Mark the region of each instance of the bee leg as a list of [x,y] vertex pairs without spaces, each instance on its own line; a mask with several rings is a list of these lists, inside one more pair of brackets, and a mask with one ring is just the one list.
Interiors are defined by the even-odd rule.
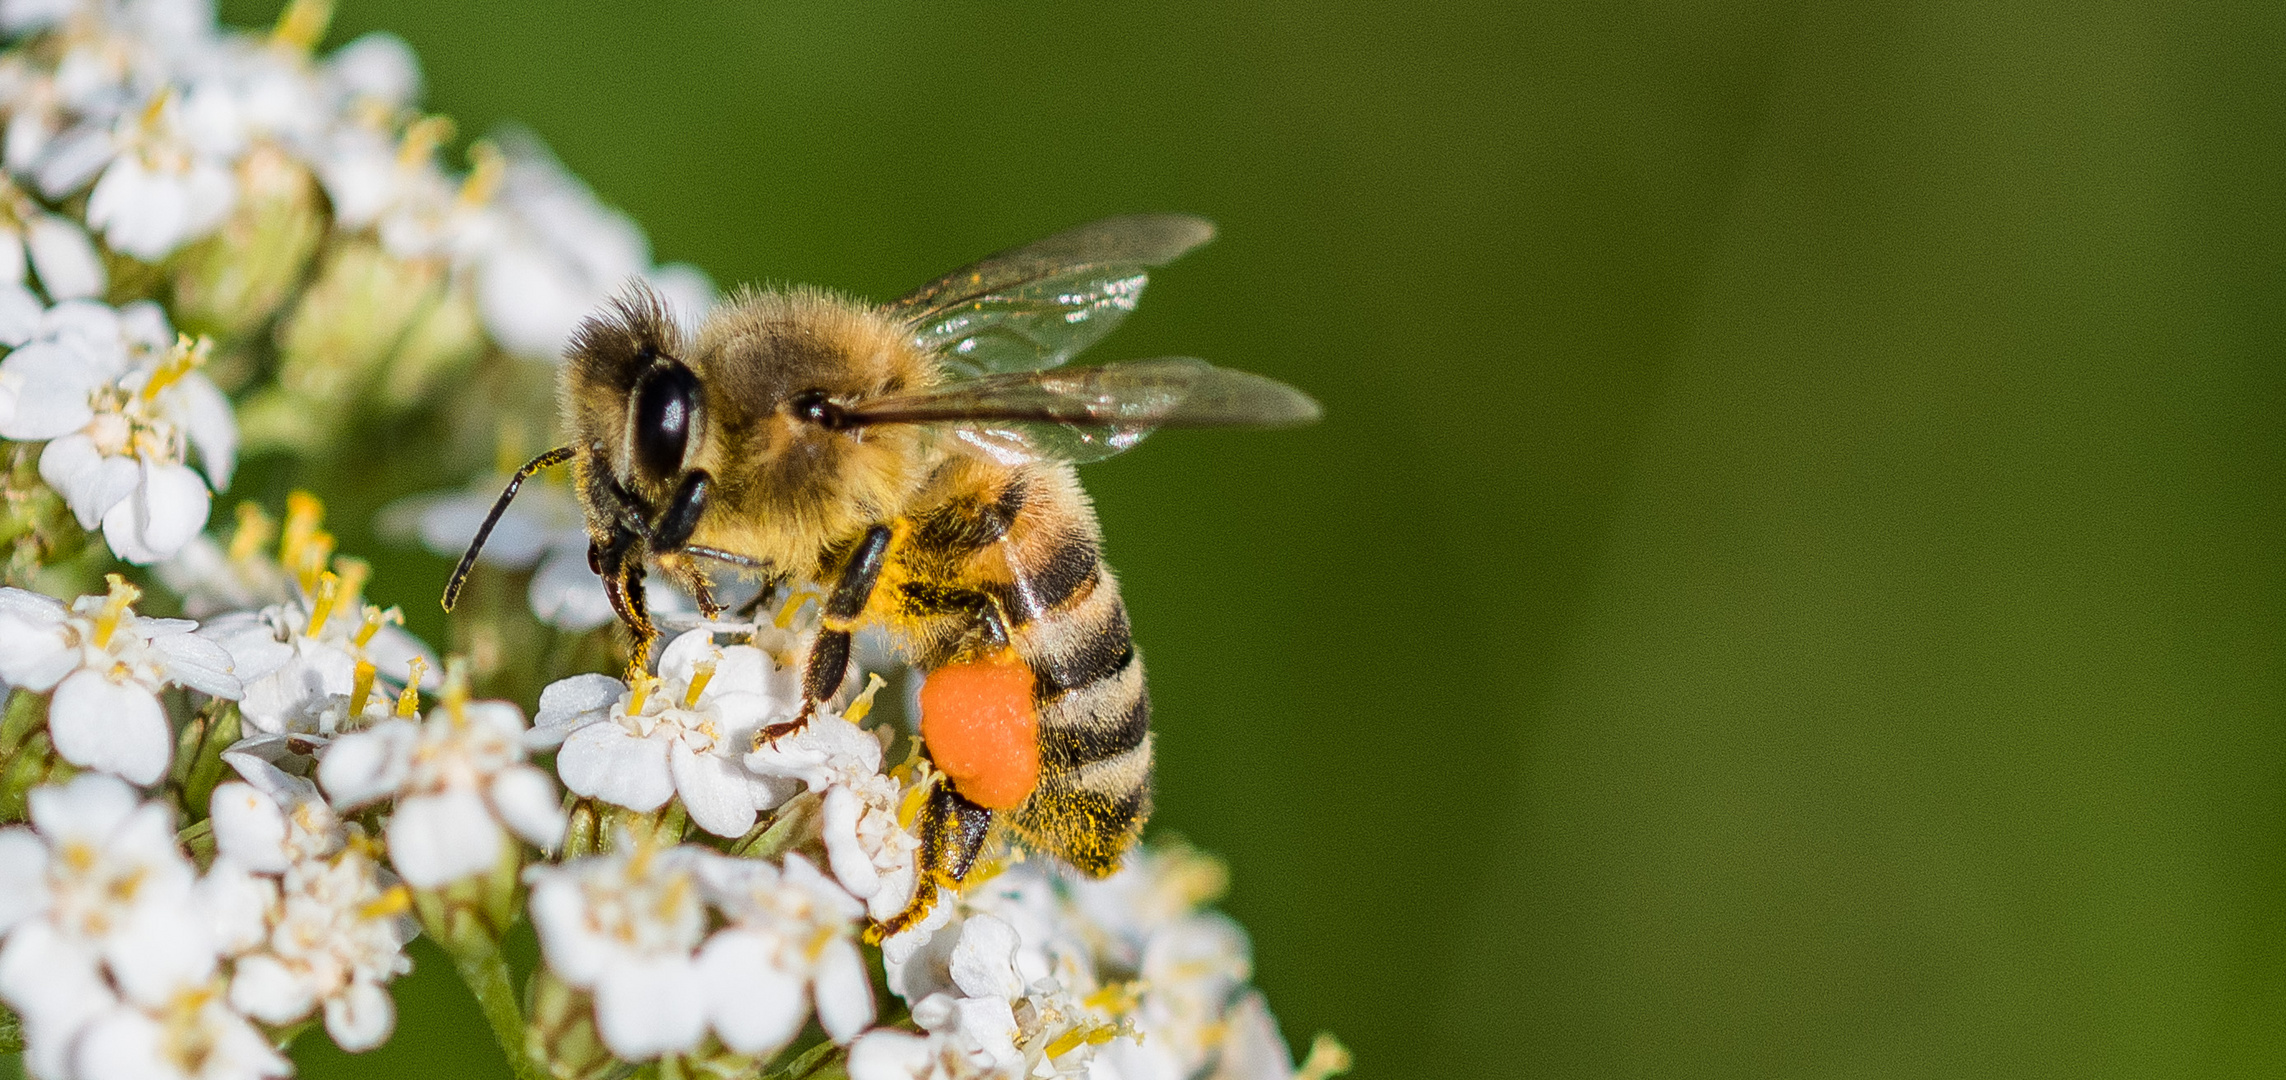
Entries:
[[851,554],[836,587],[825,602],[822,613],[823,626],[805,663],[802,709],[792,720],[763,728],[757,735],[757,743],[772,741],[803,729],[819,704],[832,696],[846,678],[853,627],[867,605],[886,562],[893,531],[888,524],[870,527]]
[[647,663],[650,647],[658,635],[649,615],[643,583],[644,570],[640,556],[631,557],[638,539],[632,532],[622,529],[615,533],[608,544],[590,543],[589,565],[602,579],[609,602],[634,639],[630,663],[631,670],[639,674]]
[[939,781],[924,805],[915,825],[923,843],[917,855],[914,897],[903,910],[888,920],[876,922],[865,931],[867,943],[876,943],[925,919],[941,893],[955,893],[968,875],[989,834],[994,812],[965,799],[950,783]]
[[987,651],[996,652],[1007,648],[1011,641],[1007,620],[997,600],[982,591],[915,582],[906,584],[901,591],[907,607],[915,613],[935,615],[964,615],[972,619]]

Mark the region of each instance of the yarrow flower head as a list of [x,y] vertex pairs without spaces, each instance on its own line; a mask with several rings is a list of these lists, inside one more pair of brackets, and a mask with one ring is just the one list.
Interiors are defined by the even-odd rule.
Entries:
[[811,1000],[819,1023],[832,1040],[847,1044],[874,1021],[876,1008],[865,964],[853,937],[864,906],[798,854],[788,854],[781,869],[761,860],[711,860],[701,868],[709,897],[730,923],[708,941],[700,956],[701,978],[712,994],[709,1016],[717,1034],[729,1048],[751,1056],[772,1053],[787,1044],[800,1030]]
[[25,1020],[27,1064],[34,1075],[49,1078],[165,1075],[280,1076],[290,1070],[252,1025],[221,1002],[215,983],[219,953],[196,896],[196,870],[175,844],[173,813],[163,804],[141,801],[129,786],[107,775],[86,774],[65,785],[32,792],[32,827],[0,829],[0,928],[0,997]]
[[[237,433],[228,401],[198,369],[205,363],[209,344],[172,336],[158,307],[146,300],[117,311],[92,300],[63,301],[41,314],[28,336],[0,365],[0,438],[49,441],[40,458],[40,475],[66,500],[83,528],[101,529],[112,550],[126,561],[147,565],[173,556],[204,528],[211,506],[211,490],[226,488],[235,464]],[[205,473],[187,465],[194,450]]]
[[328,1033],[347,1051],[370,1049],[388,1039],[396,1014],[385,984],[411,968],[403,948],[418,931],[409,913],[410,895],[377,860],[377,849],[354,823],[343,823],[309,781],[282,772],[260,759],[234,753],[226,758],[247,780],[215,788],[211,819],[219,856],[209,882],[236,876],[228,891],[242,901],[234,915],[242,926],[251,915],[253,934],[231,934],[235,962],[229,997],[233,1006],[264,1023],[284,1026],[322,1008]]
[[533,890],[529,909],[551,969],[568,984],[593,993],[597,1026],[607,1046],[625,1060],[640,1060],[692,1049],[705,1033],[710,1004],[708,988],[700,978],[695,951],[706,931],[706,917],[698,882],[699,866],[714,853],[691,845],[662,849],[623,832],[614,852],[551,867],[535,865],[525,872]]
[[218,698],[236,698],[241,691],[229,650],[199,632],[194,621],[141,617],[131,609],[141,592],[113,574],[108,595],[84,597],[68,608],[57,600],[15,588],[0,588],[0,680],[24,690],[53,693],[47,712],[48,729],[57,753],[71,764],[112,773],[141,785],[154,784],[165,775],[173,753],[173,735],[159,695],[166,687],[181,685]]
[[678,636],[660,655],[656,676],[638,677],[634,687],[605,675],[581,675],[552,684],[542,693],[531,741],[541,747],[560,745],[556,765],[560,777],[572,792],[639,811],[653,811],[678,796],[695,824],[716,836],[737,837],[750,830],[759,812],[777,807],[797,789],[790,781],[750,773],[741,761],[761,725],[793,715],[799,707],[799,674],[750,644],[716,645],[712,631],[701,627]]
[[929,782],[925,776],[916,776],[911,787],[883,771],[884,749],[881,738],[840,715],[820,709],[799,732],[759,745],[745,755],[745,766],[755,774],[801,781],[821,797],[823,843],[833,875],[850,894],[864,900],[873,919],[886,920],[902,911],[913,895],[916,880],[915,855],[921,843],[908,826],[919,802],[912,796]]
[[422,720],[409,716],[417,689],[409,688],[396,716],[335,740],[319,760],[318,781],[333,805],[347,810],[385,799],[395,800],[386,833],[390,862],[409,884],[423,888],[437,887],[493,868],[512,834],[545,850],[560,844],[567,823],[552,780],[525,761],[523,715],[511,702],[466,700],[464,688],[448,683],[445,703]]

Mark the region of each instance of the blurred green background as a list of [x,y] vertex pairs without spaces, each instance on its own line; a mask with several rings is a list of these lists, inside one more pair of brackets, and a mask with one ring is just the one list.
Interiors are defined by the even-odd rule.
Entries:
[[[1294,1043],[1331,1028],[1373,1077],[2274,1075],[2286,1066],[2286,91],[2286,6],[2248,3],[1363,3],[395,3],[349,0],[330,40],[388,28],[421,53],[432,107],[475,131],[518,120],[649,231],[660,259],[695,261],[723,282],[803,280],[883,299],[984,252],[1112,212],[1186,209],[1218,220],[1223,239],[1157,276],[1141,313],[1094,357],[1190,353],[1293,381],[1325,401],[1329,422],[1303,433],[1170,435],[1087,472],[1151,664],[1161,739],[1160,825],[1228,857],[1261,983]],[[391,1047],[355,1060],[303,1040],[309,1076],[505,1075],[462,990],[431,952]],[[443,561],[381,577],[383,596],[427,612]],[[266,23],[277,3],[224,3],[228,21]]]

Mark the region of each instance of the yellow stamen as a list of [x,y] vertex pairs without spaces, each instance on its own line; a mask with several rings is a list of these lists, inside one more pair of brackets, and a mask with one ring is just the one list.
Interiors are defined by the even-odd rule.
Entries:
[[862,721],[870,712],[876,695],[885,685],[884,680],[876,673],[869,673],[867,686],[851,703],[844,713],[844,718],[853,724]]
[[366,649],[383,624],[402,625],[404,620],[401,608],[393,606],[385,610],[373,605],[366,605],[363,611],[363,623],[353,638],[353,645],[359,649]]
[[178,334],[178,339],[168,357],[154,371],[139,393],[141,400],[148,402],[155,400],[159,393],[184,376],[207,363],[212,347],[212,340],[204,335],[194,340],[186,334]]
[[320,573],[314,595],[309,623],[305,631],[305,638],[318,638],[340,599],[341,581],[337,574],[327,571]]
[[774,625],[780,629],[787,629],[804,603],[819,598],[820,594],[814,590],[802,589],[791,592],[774,619]]
[[104,604],[96,619],[93,642],[98,649],[107,648],[122,619],[127,615],[129,606],[141,598],[141,590],[125,581],[119,574],[106,574],[108,591]]
[[173,96],[173,88],[169,87],[154,95],[139,118],[140,127],[147,129],[152,128],[158,124]]
[[684,696],[683,707],[687,709],[695,707],[705,688],[714,676],[717,665],[717,659],[711,658],[695,665],[694,673]]
[[641,715],[649,695],[658,682],[657,678],[646,673],[633,673],[629,684],[630,694],[625,713],[630,716]]
[[1083,1044],[1102,1045],[1118,1035],[1117,1026],[1100,1024],[1073,1028],[1049,1043],[1045,1050],[1045,1057],[1052,1059],[1065,1054]]
[[915,785],[905,793],[900,801],[897,816],[900,826],[909,829],[921,811],[934,785],[934,782]]
[[281,13],[273,29],[271,40],[274,45],[304,53],[311,52],[323,38],[333,14],[333,6],[330,0],[292,0]]
[[462,186],[459,196],[461,204],[466,207],[482,206],[491,201],[504,181],[507,164],[505,156],[491,140],[480,139],[470,145],[468,154],[472,167]]
[[1315,1037],[1307,1057],[1296,1069],[1294,1075],[1295,1080],[1326,1080],[1349,1072],[1353,1066],[1353,1056],[1331,1033],[1320,1032]]
[[667,882],[659,897],[656,913],[662,922],[672,923],[683,904],[691,886],[689,876],[678,874]]
[[460,656],[447,658],[445,666],[445,680],[442,693],[445,708],[455,726],[464,726],[468,723],[466,711],[471,695],[467,658]]
[[439,147],[452,138],[455,130],[453,122],[450,118],[441,116],[426,116],[408,124],[398,151],[398,163],[401,167],[412,168],[427,162]]
[[291,572],[301,567],[304,550],[318,533],[324,514],[324,504],[315,496],[305,491],[295,491],[288,495],[286,517],[280,540],[279,563]]
[[420,708],[419,688],[426,671],[427,666],[423,658],[417,655],[410,659],[408,679],[404,689],[399,695],[395,711],[397,716],[409,719],[418,717]]
[[237,527],[234,533],[229,551],[229,557],[233,563],[242,563],[251,559],[276,536],[276,526],[255,502],[240,502],[237,508]]
[[349,704],[349,716],[354,719],[362,714],[374,688],[377,670],[371,661],[361,656],[355,661],[352,692]]
[[392,917],[410,909],[412,901],[409,889],[403,883],[391,886],[375,899],[360,907],[357,914],[360,919],[371,920]]
[[340,556],[333,560],[334,569],[342,580],[340,604],[347,609],[355,609],[359,604],[365,584],[369,581],[372,571],[371,564],[362,559],[350,556]]

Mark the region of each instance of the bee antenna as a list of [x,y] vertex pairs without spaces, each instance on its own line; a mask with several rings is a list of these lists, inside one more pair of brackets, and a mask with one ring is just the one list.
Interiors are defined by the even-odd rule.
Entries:
[[513,476],[483,522],[452,575],[442,598],[442,607],[449,613],[454,607],[460,592],[484,544],[525,480],[545,469],[563,463],[575,455],[572,447],[560,447],[543,453],[520,468]]

